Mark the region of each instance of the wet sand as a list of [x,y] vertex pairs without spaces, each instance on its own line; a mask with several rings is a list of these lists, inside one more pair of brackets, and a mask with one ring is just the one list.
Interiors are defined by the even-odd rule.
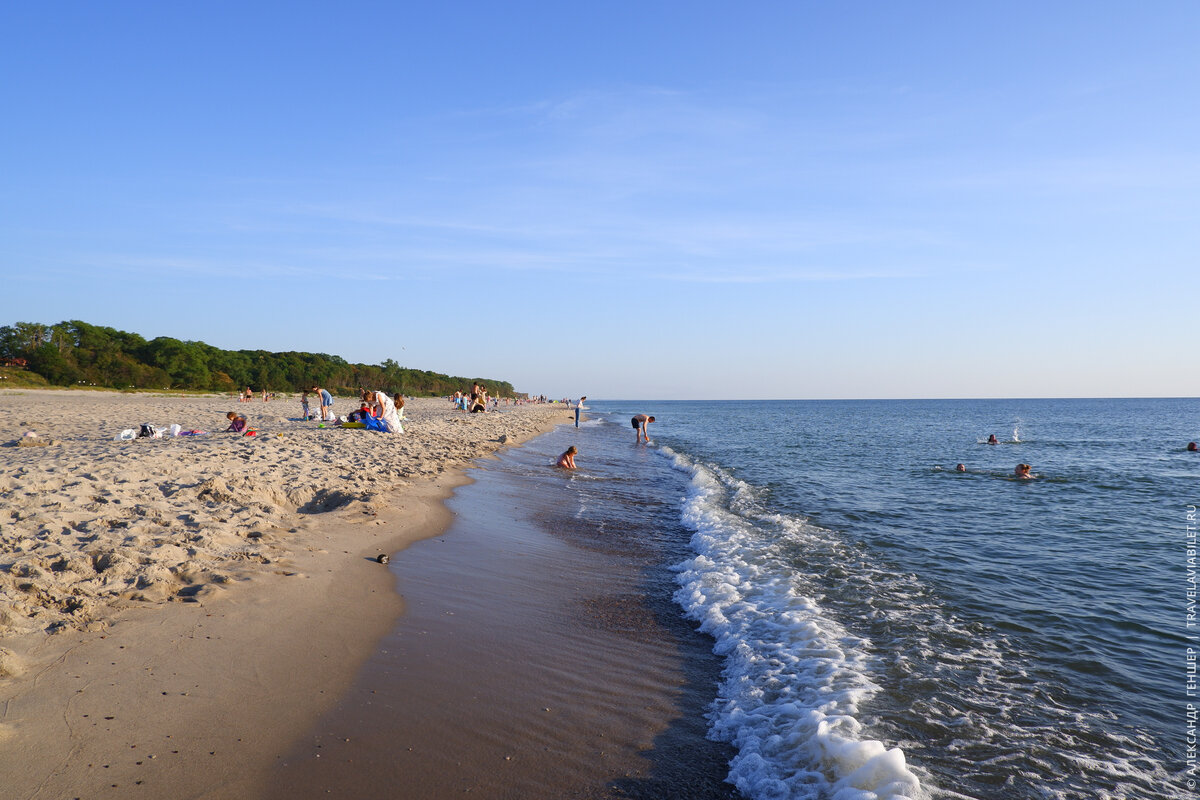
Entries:
[[725,780],[730,748],[707,740],[705,714],[721,669],[709,638],[693,631],[670,598],[671,585],[644,554],[613,546],[590,547],[541,514],[520,478],[504,470],[506,456],[470,473],[478,481],[459,490],[449,504],[456,520],[444,534],[410,547],[391,562],[407,609],[363,668],[352,688],[273,772],[266,788],[268,798],[362,797],[609,798],[730,798],[740,796]]

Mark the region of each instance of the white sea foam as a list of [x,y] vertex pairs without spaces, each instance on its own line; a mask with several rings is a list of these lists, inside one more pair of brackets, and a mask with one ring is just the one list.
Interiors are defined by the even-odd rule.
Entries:
[[[868,676],[867,642],[851,635],[794,584],[793,573],[782,561],[781,547],[794,543],[778,536],[805,523],[750,512],[758,507],[753,488],[663,447],[677,467],[691,474],[693,480],[683,508],[683,521],[694,533],[691,544],[696,556],[676,567],[680,586],[674,598],[716,643],[714,650],[725,658],[723,678],[710,718],[710,737],[730,742],[737,748],[728,780],[749,797],[764,800],[788,798],[831,798],[835,800],[897,800],[927,797],[916,775],[907,768],[903,751],[867,737],[857,717],[859,704],[878,690]],[[774,532],[763,526],[773,522]]]

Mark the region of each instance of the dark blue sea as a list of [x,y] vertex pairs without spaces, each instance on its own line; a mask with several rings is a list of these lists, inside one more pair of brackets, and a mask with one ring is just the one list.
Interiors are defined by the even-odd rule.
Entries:
[[[542,463],[570,442],[579,447],[578,472],[565,481],[540,478],[582,536],[654,539],[678,611],[710,637],[723,669],[708,712],[709,737],[733,745],[728,779],[751,798],[1177,798],[1194,796],[1195,721],[1187,704],[1200,707],[1195,669],[1195,571],[1191,561],[1200,497],[1200,453],[1185,452],[1188,440],[1200,440],[1200,399],[1120,400],[589,402],[591,420],[538,439],[524,458]],[[649,446],[635,444],[629,417],[638,412],[655,415]],[[1031,463],[1036,479],[1016,480],[1012,471],[1019,462]]]

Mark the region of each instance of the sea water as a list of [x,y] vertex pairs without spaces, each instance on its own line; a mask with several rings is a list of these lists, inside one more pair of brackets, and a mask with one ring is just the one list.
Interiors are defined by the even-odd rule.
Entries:
[[[539,478],[543,500],[565,508],[566,525],[591,538],[654,541],[679,612],[695,623],[722,659],[723,670],[708,713],[709,736],[734,746],[727,779],[752,798],[1175,798],[1193,795],[1198,694],[1194,555],[1200,485],[1200,453],[1185,452],[1186,441],[1200,438],[1200,399],[1120,400],[589,402],[589,421],[538,440],[528,457],[540,463],[570,443],[579,447],[578,472],[557,483]],[[630,416],[654,414],[650,445],[636,444]],[[1011,473],[1021,461],[1033,465],[1034,480],[1016,480]]]

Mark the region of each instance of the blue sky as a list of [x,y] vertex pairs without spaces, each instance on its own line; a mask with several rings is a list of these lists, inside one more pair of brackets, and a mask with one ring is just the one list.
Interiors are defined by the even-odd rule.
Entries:
[[226,347],[326,352],[361,361],[507,379],[528,392],[599,398],[739,398],[1141,396],[1199,395],[1195,354],[1200,242],[1200,5],[1193,3],[498,3],[5,4],[0,13],[0,322],[77,320]]

